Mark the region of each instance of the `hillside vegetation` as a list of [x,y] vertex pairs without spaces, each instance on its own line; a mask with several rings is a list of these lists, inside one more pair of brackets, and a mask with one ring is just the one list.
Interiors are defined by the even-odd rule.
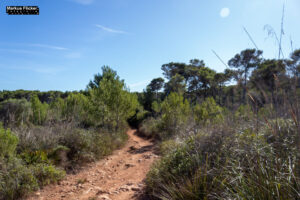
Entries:
[[66,172],[73,171],[82,164],[100,159],[125,143],[126,137],[125,131],[129,125],[137,127],[141,135],[156,140],[161,158],[153,165],[146,178],[146,193],[150,199],[194,200],[205,199],[268,199],[289,200],[300,199],[300,112],[299,107],[300,79],[300,50],[294,50],[288,59],[264,59],[262,51],[255,49],[245,49],[228,61],[228,68],[222,72],[218,72],[205,65],[204,61],[195,59],[186,64],[173,62],[161,66],[165,79],[160,77],[152,80],[143,92],[130,93],[125,84],[111,68],[104,66],[101,73],[95,75],[88,85],[86,91],[74,92],[4,91],[0,93],[0,141],[0,199],[16,199],[47,184],[57,182],[63,178]]
[[0,92],[0,119],[2,123],[0,129],[0,199],[16,199],[42,187],[47,184],[60,181],[64,176],[66,171],[74,171],[81,165],[102,158],[121,146],[126,142],[127,136],[125,133],[128,127],[126,120],[134,115],[139,105],[136,95],[129,92],[125,85],[124,81],[117,76],[116,72],[108,67],[102,67],[102,74],[96,74],[94,78],[88,85],[86,91],[82,92],[72,92],[64,93],[58,92],[18,91],[12,92],[6,91]]
[[300,50],[293,51],[289,59],[262,59],[263,52],[255,49],[246,49],[232,58],[227,64],[231,67],[220,73],[206,66],[203,61],[194,59],[187,64],[183,63],[169,63],[162,66],[163,73],[168,82],[161,78],[153,79],[139,99],[148,111],[147,117],[139,125],[140,132],[147,137],[156,137],[160,142],[160,151],[162,158],[152,168],[147,177],[147,192],[152,199],[172,199],[176,200],[209,199],[300,199],[300,137],[299,88]]

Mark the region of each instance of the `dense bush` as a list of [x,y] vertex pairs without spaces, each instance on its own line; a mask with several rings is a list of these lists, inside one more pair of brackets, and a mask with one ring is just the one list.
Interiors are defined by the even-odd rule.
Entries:
[[241,133],[236,133],[235,129],[225,126],[213,129],[208,133],[200,133],[195,136],[189,138],[180,145],[174,145],[174,149],[169,151],[151,170],[147,177],[147,184],[148,192],[158,199],[248,199],[296,199],[300,197],[300,179],[296,172],[299,166],[296,159],[297,151],[297,131],[294,123],[287,121],[281,121],[278,128],[278,132],[274,135],[267,125],[257,134],[250,129],[246,129]]
[[13,134],[9,129],[5,130],[0,124],[0,171],[0,199],[16,199],[29,192],[35,190],[44,185],[49,183],[56,182],[62,179],[64,175],[64,172],[55,168],[55,167],[48,163],[42,163],[44,160],[38,159],[32,162],[33,159],[27,160],[23,160],[21,155],[17,154],[16,150],[19,140],[17,136]]
[[167,138],[173,136],[177,133],[184,129],[186,124],[189,119],[189,118],[191,111],[189,102],[181,95],[177,93],[172,93],[162,102],[161,109],[162,117],[160,126],[161,132],[159,133],[161,138]]
[[160,127],[160,119],[157,119],[150,117],[143,121],[139,127],[139,133],[147,137],[159,137]]
[[215,100],[211,97],[208,97],[205,101],[200,104],[197,104],[194,109],[195,119],[196,123],[200,125],[205,125],[215,123],[219,123],[223,121],[223,108],[216,104]]
[[5,125],[11,124],[14,126],[18,126],[29,123],[29,119],[32,114],[31,109],[31,104],[25,99],[8,99],[0,103],[0,119],[4,124]]
[[36,125],[40,125],[44,124],[47,118],[48,106],[48,104],[46,103],[41,103],[41,102],[37,96],[38,95],[36,95],[31,98],[31,110],[32,108],[31,122]]

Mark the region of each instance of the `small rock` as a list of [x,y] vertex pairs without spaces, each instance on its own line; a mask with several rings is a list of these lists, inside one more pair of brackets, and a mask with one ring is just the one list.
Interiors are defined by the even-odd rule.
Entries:
[[98,195],[108,193],[108,192],[99,187],[94,187],[94,190],[98,191],[95,193]]
[[112,194],[118,194],[120,193],[116,190],[117,191],[113,191]]
[[136,150],[137,148],[133,146],[130,146],[130,150]]
[[101,199],[102,200],[112,200],[106,195],[102,195],[98,197]]
[[126,169],[127,168],[132,167],[136,166],[135,165],[127,163],[128,164],[125,164]]
[[138,187],[132,187],[131,190],[134,191],[140,191],[140,188]]
[[125,186],[121,186],[119,190],[124,191],[129,191],[130,187],[129,189],[128,185],[123,185]]
[[145,159],[150,159],[152,155],[151,154],[147,154],[143,156]]

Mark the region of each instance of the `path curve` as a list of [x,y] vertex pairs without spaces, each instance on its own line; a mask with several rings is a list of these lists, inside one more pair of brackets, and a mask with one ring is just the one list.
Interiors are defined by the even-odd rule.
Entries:
[[114,153],[106,158],[97,162],[90,164],[78,173],[74,175],[70,174],[58,185],[50,185],[39,191],[26,200],[127,200],[138,199],[143,190],[144,186],[143,180],[146,178],[146,175],[149,170],[151,165],[158,157],[154,153],[154,145],[152,141],[144,139],[136,135],[136,130],[129,130],[127,133],[129,137],[127,144],[122,149],[114,151]]

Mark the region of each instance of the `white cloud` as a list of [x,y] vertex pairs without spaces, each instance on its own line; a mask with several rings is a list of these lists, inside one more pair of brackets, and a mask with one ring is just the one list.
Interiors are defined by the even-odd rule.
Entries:
[[97,27],[103,30],[104,31],[112,33],[121,34],[129,34],[127,32],[120,30],[118,30],[110,28],[100,25],[96,24],[98,25],[94,25]]
[[29,44],[29,46],[38,47],[51,49],[56,50],[69,50],[67,48],[63,47],[50,45],[44,44]]
[[228,17],[230,14],[230,9],[226,7],[225,7],[221,9],[220,14],[221,17],[224,18]]

